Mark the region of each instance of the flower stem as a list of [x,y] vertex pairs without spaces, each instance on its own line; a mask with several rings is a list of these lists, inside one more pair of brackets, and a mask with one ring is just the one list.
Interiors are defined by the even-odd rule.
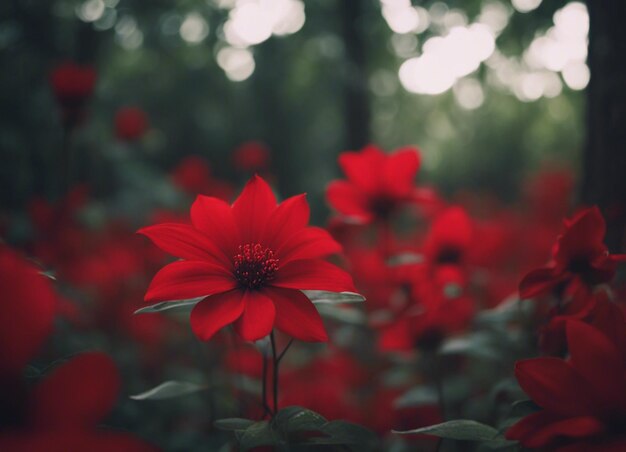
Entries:
[[[274,332],[273,330],[270,334],[270,339],[272,352],[273,364],[273,406],[274,416],[278,411],[278,385],[279,381],[278,376],[278,371],[280,360],[277,356],[276,350],[276,346]],[[282,359],[282,353],[280,357]]]
[[269,414],[271,417],[272,412],[268,404],[267,397],[267,375],[268,367],[267,362],[268,358],[263,353],[262,370],[262,405],[265,412],[264,417]]

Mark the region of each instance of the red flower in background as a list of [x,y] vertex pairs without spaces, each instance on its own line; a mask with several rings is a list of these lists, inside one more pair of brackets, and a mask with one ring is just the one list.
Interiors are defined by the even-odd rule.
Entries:
[[88,65],[81,65],[71,62],[66,62],[53,69],[50,75],[50,82],[55,97],[62,108],[63,120],[67,127],[75,125],[82,120],[84,105],[91,96],[94,90],[97,74],[94,68]]
[[251,173],[258,172],[263,173],[269,168],[271,155],[268,147],[260,141],[248,141],[236,148],[233,154],[233,164],[236,169],[245,173]]
[[597,207],[591,207],[580,212],[570,220],[565,220],[565,230],[558,238],[552,253],[553,261],[549,266],[531,271],[521,281],[519,289],[521,298],[531,298],[538,295],[548,294],[559,285],[580,282],[589,287],[609,281],[614,277],[618,262],[626,260],[626,255],[611,255],[603,242],[606,231],[605,221]]
[[145,297],[146,301],[155,302],[206,297],[193,308],[190,319],[192,329],[199,338],[207,341],[220,329],[232,323],[237,333],[245,340],[257,340],[269,334],[274,326],[292,337],[307,341],[326,341],[327,337],[321,318],[312,303],[300,290],[354,291],[352,280],[347,273],[321,258],[340,251],[340,246],[322,229],[307,226],[309,218],[309,208],[304,195],[295,196],[278,205],[270,188],[264,180],[256,176],[250,180],[237,200],[231,205],[214,197],[198,196],[191,208],[192,226],[172,223],[152,226],[138,231],[148,237],[161,249],[184,260],[167,265],[154,277]]
[[36,354],[52,331],[54,316],[57,306],[57,299],[49,279],[41,274],[38,269],[5,245],[0,245],[0,377],[10,378],[18,376],[32,357]]
[[115,115],[114,121],[116,136],[123,141],[133,141],[142,137],[148,128],[149,124],[147,116],[145,112],[139,108],[135,107],[123,107],[118,110]]
[[339,164],[347,179],[334,181],[328,186],[327,197],[329,204],[339,213],[351,221],[367,224],[379,220],[387,220],[397,209],[403,205],[432,198],[432,194],[426,194],[424,190],[414,188],[414,179],[420,167],[420,157],[416,148],[406,148],[400,149],[389,155],[374,146],[368,146],[360,152],[344,152],[339,157]]
[[36,354],[52,331],[54,316],[57,306],[57,297],[52,288],[49,279],[40,274],[39,270],[6,246],[0,244],[0,318],[2,322],[0,329],[0,449],[19,452],[42,451],[62,452],[70,450],[118,451],[147,451],[153,448],[125,433],[116,433],[109,429],[100,431],[95,427],[112,409],[119,390],[120,378],[111,359],[100,353],[83,354],[60,366],[29,391],[21,376],[26,365]]
[[201,194],[213,196],[228,201],[232,200],[233,190],[232,185],[216,179],[212,177],[210,165],[203,157],[192,155],[185,157],[171,173],[172,182],[180,189],[186,193],[192,195]]
[[520,385],[541,410],[524,418],[509,429],[506,435],[508,439],[517,440],[525,447],[567,451],[626,451],[626,366],[626,324],[622,313],[617,306],[610,303],[604,306],[612,312],[603,317],[603,323],[596,328],[577,320],[568,320],[566,329],[570,358],[566,360],[551,357],[530,359],[516,362],[515,374]]
[[59,452],[84,450],[95,451],[151,451],[157,449],[130,435],[110,429],[98,429],[97,424],[103,420],[113,408],[120,389],[120,377],[113,361],[104,354],[93,352],[80,355],[60,366],[38,383],[28,397],[27,406],[21,424],[0,432],[0,449],[14,452],[43,451]]

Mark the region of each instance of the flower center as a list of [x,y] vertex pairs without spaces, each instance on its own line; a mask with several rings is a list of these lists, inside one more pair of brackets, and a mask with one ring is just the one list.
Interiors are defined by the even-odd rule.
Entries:
[[278,268],[279,260],[275,255],[274,251],[257,243],[252,243],[239,246],[233,258],[235,276],[240,284],[247,288],[256,289],[262,286],[267,282],[273,279]]

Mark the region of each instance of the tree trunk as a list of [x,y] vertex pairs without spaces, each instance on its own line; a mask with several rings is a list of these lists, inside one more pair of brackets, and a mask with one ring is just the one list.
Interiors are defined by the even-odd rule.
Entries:
[[344,73],[346,133],[346,140],[347,150],[357,150],[370,142],[370,109],[368,93],[368,83],[366,61],[366,50],[361,28],[359,24],[362,19],[364,0],[341,0],[339,4],[342,21],[342,31],[346,52],[346,73]]
[[581,196],[583,202],[590,204],[597,204],[604,212],[608,227],[606,241],[612,253],[624,251],[626,224],[626,1],[620,0],[597,1],[588,0],[587,4],[590,18],[589,49],[588,63],[591,71],[591,77],[587,93],[587,139],[583,161],[583,180]]

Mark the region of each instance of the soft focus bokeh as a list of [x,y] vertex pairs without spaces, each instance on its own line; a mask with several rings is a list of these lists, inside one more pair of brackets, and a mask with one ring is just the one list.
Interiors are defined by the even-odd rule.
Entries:
[[[259,400],[269,339],[248,343],[227,328],[205,343],[189,330],[189,308],[137,315],[152,277],[173,259],[135,231],[157,223],[189,223],[189,209],[198,194],[232,202],[255,173],[268,182],[280,200],[306,192],[313,225],[325,227],[344,250],[330,260],[350,273],[365,302],[340,304],[316,300],[330,339],[329,344],[308,344],[277,334],[278,349],[290,348],[280,368],[280,406],[299,405],[327,417],[355,422],[373,431],[372,450],[479,450],[475,443],[436,440],[433,436],[391,434],[458,418],[473,419],[499,428],[500,451],[512,446],[501,434],[512,423],[511,402],[526,398],[513,376],[514,360],[544,354],[564,357],[565,323],[553,322],[554,313],[588,319],[596,311],[577,308],[593,294],[559,287],[558,295],[574,301],[566,314],[550,295],[536,291],[526,298],[545,298],[543,304],[521,303],[517,286],[527,273],[548,263],[565,218],[574,214],[583,176],[590,21],[585,3],[565,0],[314,0],[18,0],[0,4],[0,248],[7,256],[0,264],[0,297],[20,303],[35,297],[41,305],[30,311],[6,311],[6,341],[22,341],[22,329],[31,337],[20,352],[0,354],[11,362],[6,378],[23,390],[37,385],[35,409],[21,413],[19,419],[66,416],[91,420],[80,440],[93,439],[95,424],[119,433],[104,450],[121,450],[139,438],[168,451],[237,451],[232,433],[214,428],[216,419],[237,417],[258,420],[268,416]],[[8,391],[0,425],[22,405],[21,393]],[[609,284],[615,273],[612,260],[592,283],[580,269],[582,285]],[[60,410],[73,385],[85,405]],[[79,383],[82,371],[101,382],[95,389]],[[37,428],[57,432],[57,425],[34,422]],[[44,274],[46,288],[27,282]],[[616,297],[624,296],[623,285],[614,285]]]

